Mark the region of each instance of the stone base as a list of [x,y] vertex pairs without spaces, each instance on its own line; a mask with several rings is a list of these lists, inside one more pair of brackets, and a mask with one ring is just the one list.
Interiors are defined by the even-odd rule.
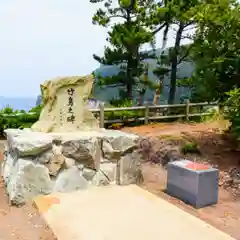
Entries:
[[[119,180],[121,185],[125,185],[143,182],[141,167],[141,155],[137,150],[139,137],[135,135],[114,130],[109,130],[101,129],[94,131],[86,131],[66,133],[47,133],[35,132],[30,129],[19,130],[17,129],[7,129],[5,132],[7,139],[7,143],[5,149],[4,160],[2,166],[2,175],[11,204],[23,204],[37,195],[48,194],[55,192],[68,192],[80,189],[85,189],[91,185],[98,186],[111,184]],[[119,162],[118,166],[120,166],[118,172],[117,162]]]
[[186,160],[180,161],[175,161],[168,164],[167,173],[167,191],[171,196],[176,197],[193,206],[196,208],[204,207],[210,205],[216,204],[218,200],[218,181],[219,173],[218,169],[213,168],[207,165],[197,165],[190,161]]

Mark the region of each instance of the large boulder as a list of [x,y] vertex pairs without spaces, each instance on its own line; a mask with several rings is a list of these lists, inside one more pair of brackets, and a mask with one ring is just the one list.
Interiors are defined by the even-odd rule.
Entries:
[[135,135],[114,130],[97,129],[99,130],[58,133],[54,132],[50,133],[36,132],[28,129],[24,130],[16,130],[10,129],[5,131],[7,142],[4,158],[2,165],[2,176],[11,202],[15,204],[22,204],[40,194],[48,194],[52,192],[66,192],[85,189],[92,185],[99,186],[116,183],[118,175],[120,178],[120,184],[127,184],[138,183],[142,181],[141,164],[142,156],[136,149],[138,145],[139,137]]
[[120,175],[120,181],[122,185],[126,185],[138,183],[139,184],[143,181],[143,177],[141,169],[141,157],[139,153],[137,152],[131,152],[133,153],[129,153],[124,156],[121,157],[120,164],[120,170],[121,168]]
[[60,172],[57,179],[56,180],[53,190],[55,192],[69,192],[80,189],[86,189],[88,186],[88,181],[83,177],[81,173],[76,166],[74,166],[72,167],[64,170]]
[[52,147],[52,137],[43,133],[26,132],[25,134],[21,134],[13,136],[11,139],[11,148],[14,152],[15,150],[19,156],[24,157],[31,156],[35,156],[39,154]]
[[101,153],[100,142],[97,136],[90,137],[86,136],[87,137],[82,137],[81,139],[71,140],[67,140],[62,142],[62,154],[66,157],[74,159],[79,163],[92,168],[96,168],[99,161],[100,161]]
[[30,160],[26,159],[19,158],[16,162],[12,167],[10,175],[8,176],[7,189],[8,194],[11,202],[18,205],[24,203],[34,197],[38,195],[51,193],[52,189],[52,182],[49,175],[48,170],[45,166],[40,164],[36,164]]
[[82,77],[81,76],[61,77],[46,81],[41,85],[42,99],[42,109],[39,120],[32,126],[32,129],[39,132],[73,132],[83,130],[98,129],[99,125],[98,121],[94,116],[89,110],[88,105],[88,98],[92,90],[92,86],[94,79],[92,75]]

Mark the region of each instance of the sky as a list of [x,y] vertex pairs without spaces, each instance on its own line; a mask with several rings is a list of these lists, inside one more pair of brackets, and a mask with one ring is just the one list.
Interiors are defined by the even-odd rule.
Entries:
[[[0,0],[0,96],[15,97],[36,97],[40,92],[40,84],[46,80],[60,76],[83,75],[90,74],[95,68],[99,67],[99,63],[94,60],[92,54],[102,55],[106,44],[107,30],[101,27],[93,25],[91,19],[93,14],[100,5],[89,3],[89,0]],[[170,33],[167,46],[172,46],[174,39]],[[161,36],[157,36],[157,46],[160,47]]]

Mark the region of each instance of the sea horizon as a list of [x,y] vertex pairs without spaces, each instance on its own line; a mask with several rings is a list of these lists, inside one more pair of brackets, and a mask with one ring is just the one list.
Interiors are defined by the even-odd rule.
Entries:
[[34,107],[36,106],[37,97],[10,97],[0,96],[0,110],[7,107],[13,108],[13,110],[21,110],[28,111]]

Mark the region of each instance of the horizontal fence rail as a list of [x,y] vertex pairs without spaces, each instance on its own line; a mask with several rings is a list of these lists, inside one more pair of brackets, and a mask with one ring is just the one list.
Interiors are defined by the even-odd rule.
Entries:
[[[209,107],[214,106],[218,107],[218,103],[217,102],[213,102],[209,103],[210,102],[198,103],[191,103],[187,100],[186,102],[182,104],[160,105],[152,105],[127,107],[113,108],[105,108],[103,104],[100,104],[100,105],[99,109],[90,109],[91,112],[94,113],[98,114],[99,116],[100,127],[104,127],[104,124],[113,123],[131,122],[138,121],[142,121],[146,124],[148,124],[149,120],[156,120],[176,118],[184,118],[188,121],[190,117],[202,116],[206,116],[214,114],[210,112],[190,113],[190,108],[193,107]],[[105,119],[105,113],[113,112],[126,111],[139,111],[139,110],[143,111],[143,116],[139,117],[130,117],[126,119],[114,119],[108,120],[110,119]],[[185,108],[184,113],[180,114],[166,115],[157,115],[157,110],[163,109],[165,113],[166,112],[170,109],[174,109],[175,108]],[[18,117],[24,115],[26,115],[33,116],[38,114],[34,112],[22,113],[21,111],[20,113],[8,114],[4,113],[0,114],[1,117]]]

